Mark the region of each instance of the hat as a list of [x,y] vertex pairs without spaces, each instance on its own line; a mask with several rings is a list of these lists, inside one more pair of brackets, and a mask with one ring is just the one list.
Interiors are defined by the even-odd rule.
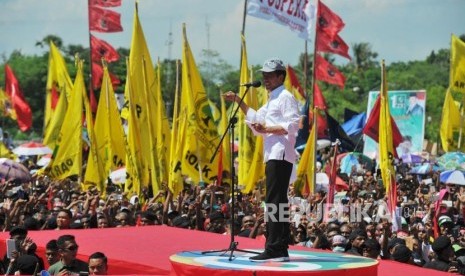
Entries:
[[451,246],[451,240],[446,236],[440,236],[433,242],[432,247],[433,251],[437,253],[438,253]]
[[441,226],[445,223],[452,223],[452,219],[449,216],[443,215],[444,216],[440,216],[438,220],[438,225]]
[[266,60],[263,65],[263,67],[258,71],[265,72],[284,71],[286,71],[286,69],[282,60],[275,58],[271,58],[273,59]]
[[346,244],[347,240],[344,236],[340,235],[336,235],[332,237],[332,245],[335,246],[344,246]]

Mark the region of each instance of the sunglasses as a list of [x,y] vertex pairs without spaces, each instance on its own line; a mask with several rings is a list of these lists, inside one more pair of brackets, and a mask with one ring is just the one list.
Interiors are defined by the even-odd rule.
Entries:
[[62,250],[70,252],[74,251],[77,251],[78,249],[78,245],[75,245],[71,246]]

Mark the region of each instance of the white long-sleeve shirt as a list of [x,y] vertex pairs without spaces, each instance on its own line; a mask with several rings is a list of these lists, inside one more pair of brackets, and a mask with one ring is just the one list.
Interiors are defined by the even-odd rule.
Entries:
[[[271,160],[285,160],[293,164],[296,162],[298,155],[294,148],[299,127],[300,116],[299,112],[298,103],[292,94],[288,91],[287,91],[283,85],[270,92],[270,96],[268,102],[256,111],[250,107],[248,110],[246,116],[246,121],[249,126],[255,135],[262,135],[264,138],[264,162]],[[260,123],[264,124],[268,127],[278,125],[284,128],[288,133],[284,135],[280,135],[267,133],[258,133],[251,126],[252,123]]]

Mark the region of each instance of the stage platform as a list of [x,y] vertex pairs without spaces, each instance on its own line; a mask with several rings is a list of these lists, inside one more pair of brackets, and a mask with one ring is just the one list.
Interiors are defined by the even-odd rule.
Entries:
[[[148,226],[144,227],[134,227],[81,230],[62,230],[32,231],[28,234],[38,246],[38,255],[44,258],[45,246],[48,241],[64,234],[74,235],[79,245],[78,258],[87,262],[89,255],[97,251],[101,251],[107,255],[109,262],[109,274],[114,275],[178,275],[176,265],[170,260],[170,256],[187,254],[189,252],[195,252],[228,248],[230,244],[230,236],[164,226]],[[402,264],[397,262],[380,260],[377,266],[377,272],[380,276],[403,275],[413,276],[418,275],[448,275],[445,273],[433,270],[428,270],[411,265]],[[239,249],[250,249],[254,251],[262,251],[265,241],[239,237],[235,237]],[[297,246],[290,246],[291,259],[300,255],[312,256],[320,252],[325,252]],[[207,270],[209,274],[196,274],[212,276],[212,270],[217,275],[222,271],[226,274],[237,276],[240,271],[235,269],[225,271],[215,268]],[[0,255],[5,255],[5,241],[10,235],[3,231],[0,235]],[[289,266],[294,265],[295,260],[281,264],[268,264],[269,267],[276,266]],[[346,257],[337,256],[338,262],[333,265],[343,265]],[[344,268],[338,272],[353,271],[348,268]],[[269,271],[261,275],[273,273]],[[306,270],[305,274],[310,273]]]
[[[301,275],[342,276],[348,275],[355,276],[376,276],[378,263],[376,260],[344,254],[317,251],[319,252],[289,250],[290,262],[262,262],[258,263],[249,261],[249,257],[254,256],[254,254],[235,251],[230,261],[230,251],[215,253],[207,253],[200,251],[187,251],[175,254],[170,257],[173,269],[172,272],[175,275],[232,275],[236,276],[247,275]],[[251,249],[245,249],[248,251],[254,251]]]

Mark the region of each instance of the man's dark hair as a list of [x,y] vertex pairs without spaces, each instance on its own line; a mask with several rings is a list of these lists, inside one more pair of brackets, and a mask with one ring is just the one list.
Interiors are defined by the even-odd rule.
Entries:
[[72,235],[61,235],[57,240],[57,245],[59,249],[65,249],[65,242],[71,242],[75,241],[75,237]]
[[57,240],[53,239],[49,241],[46,245],[46,250],[58,251],[58,249],[59,249],[57,244]]
[[70,219],[74,218],[73,217],[73,216],[72,212],[68,209],[63,209],[59,211],[59,213],[62,212],[68,213],[67,214]]
[[92,259],[102,259],[105,264],[107,264],[107,258],[104,253],[100,252],[96,252],[94,253],[89,256],[89,260]]
[[278,71],[273,71],[275,72],[277,76],[282,75],[283,75],[285,80],[286,76],[286,71],[276,70]]

